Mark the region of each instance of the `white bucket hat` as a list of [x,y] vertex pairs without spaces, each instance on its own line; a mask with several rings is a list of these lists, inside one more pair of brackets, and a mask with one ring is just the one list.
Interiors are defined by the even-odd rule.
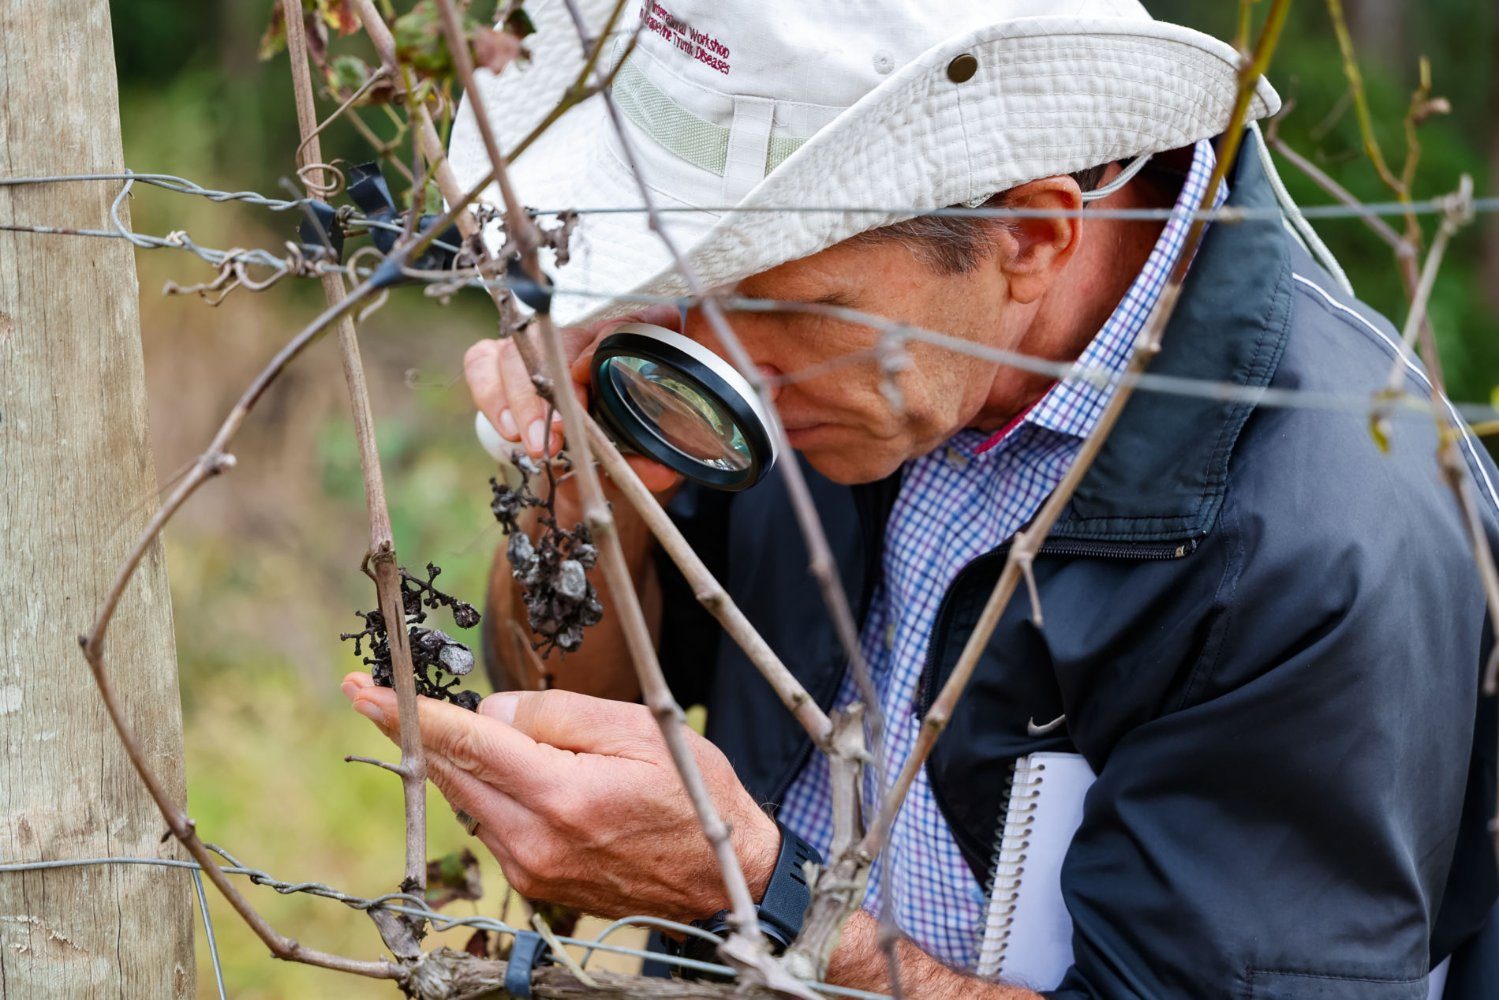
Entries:
[[[1237,90],[1238,55],[1230,45],[1199,32],[1154,20],[1136,0],[672,0],[631,0],[600,63],[612,67],[642,19],[645,30],[612,86],[629,144],[669,234],[707,287],[723,286],[929,209],[971,203],[1028,181],[1183,146],[1217,135],[1228,126]],[[551,313],[562,326],[591,322],[641,309],[619,295],[680,296],[687,288],[643,210],[583,214],[573,232],[567,265],[543,258],[557,285]],[[601,97],[594,96],[563,115],[510,167],[515,190],[523,204],[536,209],[641,209],[643,201]],[[480,70],[478,87],[503,149],[509,150],[556,106],[584,63],[578,34],[562,0],[532,0],[526,7],[538,30],[525,40],[533,58],[494,74]],[[448,155],[464,187],[478,183],[491,166],[466,102],[455,123]],[[591,34],[602,33],[615,0],[578,0]],[[1261,79],[1250,110],[1251,121],[1275,113],[1280,99]],[[499,204],[493,185],[483,199]]]

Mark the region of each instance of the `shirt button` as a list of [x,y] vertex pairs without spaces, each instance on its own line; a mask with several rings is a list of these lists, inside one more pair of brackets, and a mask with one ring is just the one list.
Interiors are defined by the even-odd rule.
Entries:
[[966,467],[969,463],[968,458],[961,453],[956,447],[948,446],[946,449],[946,460],[948,465],[953,469],[960,470]]
[[885,628],[884,641],[887,651],[894,648],[896,636],[896,626],[894,622],[890,622]]

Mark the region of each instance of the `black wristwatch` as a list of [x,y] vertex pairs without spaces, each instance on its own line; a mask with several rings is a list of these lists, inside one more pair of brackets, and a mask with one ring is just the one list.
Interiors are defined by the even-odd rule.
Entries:
[[[811,898],[805,866],[809,861],[818,866],[824,863],[819,852],[794,832],[776,821],[782,837],[776,864],[757,912],[761,931],[769,943],[774,954],[780,955],[800,932]],[[711,963],[720,962],[713,943],[701,937],[688,934],[680,944],[667,942],[672,952],[683,957]],[[722,938],[729,932],[731,910],[722,910],[709,918],[691,924]],[[675,967],[673,973],[682,978],[699,978],[700,973]]]

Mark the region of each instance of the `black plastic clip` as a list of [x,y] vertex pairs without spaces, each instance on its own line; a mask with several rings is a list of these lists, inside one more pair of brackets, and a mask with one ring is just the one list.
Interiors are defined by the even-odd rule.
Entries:
[[[377,162],[370,162],[353,167],[349,172],[348,193],[365,218],[376,224],[369,226],[369,234],[375,247],[385,254],[390,254],[401,234],[404,213],[398,213],[388,184]],[[437,234],[420,255],[406,265],[415,270],[444,270],[451,267],[463,239],[456,225],[450,225],[442,232]],[[441,216],[425,213],[417,221],[415,231],[423,235]]]
[[[369,162],[352,167],[348,174],[347,192],[350,198],[367,218],[393,223],[396,215],[396,205],[388,185],[377,162]],[[384,229],[374,229],[371,234],[377,246],[384,252],[388,252],[388,244],[393,244],[398,232]]]
[[522,302],[541,315],[549,315],[554,285],[549,277],[538,269],[544,283],[539,283],[525,272],[518,256],[512,256],[507,265],[506,275],[509,287]]
[[540,934],[529,931],[516,931],[509,954],[503,986],[507,996],[524,1000],[532,997],[532,975],[537,965],[549,960],[550,947]]
[[337,263],[341,263],[345,236],[343,225],[336,208],[324,202],[310,199],[303,206],[302,220],[298,228],[300,246],[303,253],[310,258],[317,259],[328,258]]
[[[437,234],[411,267],[421,270],[445,270],[451,268],[458,249],[462,244],[462,237],[456,225],[451,223],[443,232]],[[424,214],[418,221],[415,232],[424,235],[441,217],[433,214]]]

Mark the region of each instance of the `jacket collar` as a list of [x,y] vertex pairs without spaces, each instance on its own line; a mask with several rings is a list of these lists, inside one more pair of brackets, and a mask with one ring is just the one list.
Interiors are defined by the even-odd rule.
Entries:
[[[1137,390],[1051,534],[1051,539],[1108,543],[1194,543],[1212,528],[1225,493],[1232,450],[1253,405]],[[1267,385],[1276,372],[1289,332],[1293,288],[1287,238],[1279,222],[1267,217],[1240,222],[1217,222],[1208,230],[1150,372],[1253,388]],[[1272,208],[1277,206],[1250,134],[1230,178],[1228,207]]]

